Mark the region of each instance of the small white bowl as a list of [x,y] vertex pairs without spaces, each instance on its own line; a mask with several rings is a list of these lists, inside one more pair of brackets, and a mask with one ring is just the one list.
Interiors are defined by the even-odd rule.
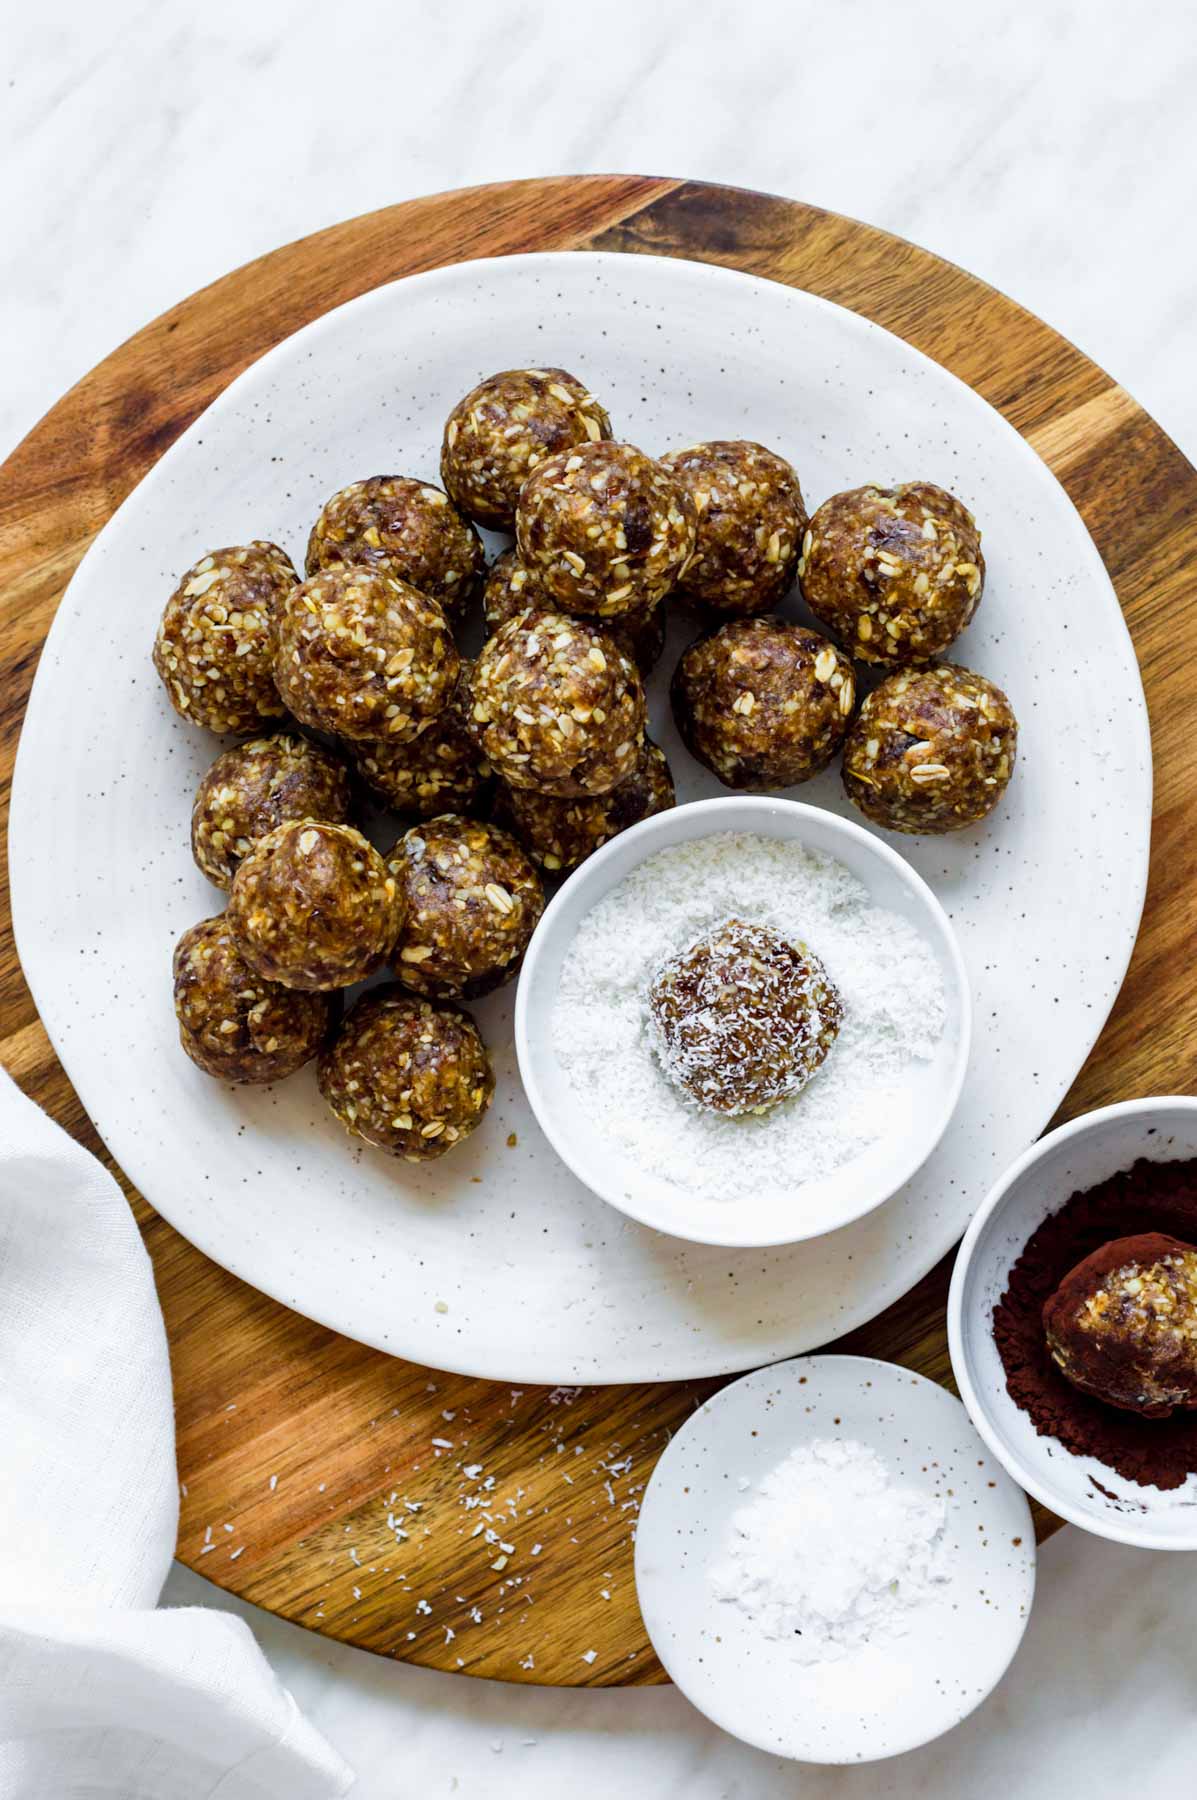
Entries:
[[[765,1247],[818,1237],[850,1223],[880,1205],[908,1181],[936,1147],[957,1105],[966,1072],[971,1030],[970,988],[949,918],[926,883],[893,849],[863,828],[822,809],[781,798],[748,796],[697,801],[656,815],[614,838],[575,870],[546,909],[526,953],[515,1006],[515,1041],[523,1085],[540,1126],[561,1160],[596,1194],[636,1221],[677,1237],[725,1247]],[[911,1071],[907,1129],[876,1141],[831,1174],[787,1190],[765,1191],[735,1203],[697,1195],[639,1167],[619,1144],[596,1128],[581,1094],[554,1053],[551,1024],[564,959],[583,917],[638,864],[665,849],[700,837],[737,831],[796,842],[839,860],[864,885],[873,903],[901,915],[915,927],[937,957],[944,985],[948,1021],[933,1058]]]
[[1037,1141],[999,1180],[978,1211],[957,1253],[948,1304],[950,1354],[959,1392],[979,1433],[1016,1482],[1059,1516],[1095,1534],[1126,1544],[1155,1549],[1197,1550],[1197,1478],[1191,1477],[1182,1489],[1166,1491],[1129,1482],[1098,1460],[1072,1453],[1054,1438],[1039,1436],[1027,1415],[1010,1398],[992,1327],[993,1307],[1007,1288],[1010,1270],[1035,1230],[1075,1192],[1087,1190],[1142,1158],[1159,1163],[1197,1157],[1197,1097],[1176,1096],[1133,1100],[1081,1116]]

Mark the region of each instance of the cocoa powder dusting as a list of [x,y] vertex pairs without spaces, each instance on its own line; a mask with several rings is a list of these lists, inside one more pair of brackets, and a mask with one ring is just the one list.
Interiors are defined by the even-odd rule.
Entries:
[[1160,1163],[1141,1160],[1086,1192],[1076,1193],[1032,1235],[1010,1273],[1008,1289],[993,1310],[994,1334],[1011,1398],[1029,1416],[1039,1434],[1056,1438],[1068,1451],[1098,1459],[1127,1480],[1164,1489],[1177,1489],[1197,1467],[1197,1411],[1176,1412],[1171,1418],[1149,1419],[1116,1409],[1077,1390],[1054,1365],[1047,1347],[1042,1318],[1045,1302],[1075,1265],[1114,1239],[1161,1231],[1191,1243],[1197,1239],[1197,1161]]

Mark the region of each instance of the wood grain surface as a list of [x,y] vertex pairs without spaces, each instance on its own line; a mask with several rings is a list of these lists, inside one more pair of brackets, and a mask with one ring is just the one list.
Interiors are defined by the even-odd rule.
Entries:
[[[1197,763],[1197,593],[1197,473],[1127,393],[1051,329],[975,278],[879,230],[780,197],[661,179],[615,176],[510,183],[422,199],[339,225],[248,264],[146,326],[61,400],[0,470],[0,775],[5,823],[14,750],[38,654],[59,597],[90,540],[169,444],[249,362],[323,311],[388,280],[466,258],[547,249],[590,248],[710,260],[813,291],[883,324],[969,382],[1024,434],[1069,490],[1100,549],[1135,639],[1151,711],[1156,771],[1152,873],[1142,933],[1118,1005],[1059,1117],[1119,1098],[1189,1088],[1197,1028],[1197,961],[1192,956],[1197,842],[1184,817]],[[154,1265],[173,1350],[181,1492],[180,1558],[222,1587],[326,1635],[433,1667],[558,1686],[662,1681],[634,1602],[631,1550],[636,1510],[656,1455],[713,1383],[526,1392],[437,1373],[389,1358],[306,1321],[229,1276],[176,1235],[125,1183]],[[112,1166],[55,1059],[22,978],[12,943],[5,868],[0,903],[0,1056],[24,1089]],[[943,1320],[949,1258],[902,1301],[836,1347],[888,1357],[950,1384]]]

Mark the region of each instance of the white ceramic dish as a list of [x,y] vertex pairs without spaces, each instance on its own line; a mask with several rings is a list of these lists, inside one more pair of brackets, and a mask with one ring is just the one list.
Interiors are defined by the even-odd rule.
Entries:
[[[324,317],[247,370],[169,451],[100,535],[69,585],[43,654],[20,745],[9,828],[13,910],[22,962],[56,1051],[113,1155],[157,1209],[207,1254],[291,1307],[389,1352],[494,1378],[583,1382],[677,1378],[741,1369],[829,1341],[898,1298],[958,1237],[995,1175],[1041,1131],[1091,1046],[1123,976],[1141,911],[1150,815],[1149,741],[1138,671],[1109,578],[1068,498],[1019,436],[975,394],[899,340],[850,313],[780,285],[707,266],[647,257],[557,254],[461,265],[382,288]],[[577,367],[610,405],[617,430],[651,448],[747,433],[792,455],[811,503],[856,482],[915,474],[946,482],[981,513],[988,593],[958,653],[1007,688],[1021,721],[1020,772],[991,824],[947,838],[898,844],[946,906],[968,968],[977,1025],[970,1082],[936,1154],[888,1205],[832,1236],[769,1254],[685,1245],[621,1219],[569,1175],[537,1130],[514,1070],[509,991],[476,1009],[497,1061],[498,1100],[470,1145],[422,1171],[352,1147],[320,1103],[310,1070],[271,1092],[222,1090],[177,1050],[168,971],[179,932],[222,904],[189,861],[190,796],[217,746],[173,715],[150,667],[149,648],[163,602],[179,572],[207,548],[262,535],[300,554],[321,501],[349,478],[387,470],[435,475],[443,417],[479,375],[532,360]],[[653,727],[674,763],[684,801],[721,791],[682,751],[667,715],[667,677],[693,622],[680,616],[652,688]],[[849,814],[834,770],[800,790],[802,800]]]
[[[896,1755],[935,1738],[965,1718],[995,1687],[1018,1649],[1032,1604],[1036,1560],[1033,1528],[1027,1499],[989,1456],[957,1400],[944,1389],[909,1370],[871,1359],[832,1355],[802,1358],[756,1372],[713,1395],[681,1428],[654,1469],[639,1515],[635,1555],[637,1596],[653,1646],[672,1679],[693,1703],[723,1729],[768,1752],[810,1762],[849,1763]],[[723,1556],[729,1520],[751,1495],[739,1483],[755,1484],[800,1444],[819,1439],[856,1439],[874,1449],[890,1466],[894,1483],[941,1496],[950,1491],[945,1529],[951,1579],[934,1599],[908,1613],[903,1635],[881,1636],[839,1661],[799,1665],[738,1606],[715,1598],[708,1576]]]
[[1061,1517],[1103,1537],[1151,1549],[1197,1550],[1197,1477],[1191,1476],[1182,1488],[1164,1491],[1128,1481],[1097,1459],[1073,1454],[1054,1438],[1038,1436],[1028,1416],[1010,1399],[992,1328],[992,1309],[1007,1287],[1009,1273],[1033,1232],[1075,1192],[1086,1190],[1138,1160],[1171,1161],[1197,1157],[1197,1097],[1178,1096],[1136,1100],[1085,1114],[1045,1136],[1013,1164],[986,1198],[963,1241],[954,1268],[948,1310],[950,1353],[960,1395],[983,1439],[1018,1483]]
[[[515,1043],[524,1088],[538,1123],[557,1154],[587,1187],[634,1220],[675,1236],[707,1244],[739,1247],[789,1244],[842,1228],[882,1203],[917,1172],[939,1142],[957,1104],[966,1075],[971,1029],[971,1005],[966,972],[951,926],[930,888],[882,838],[828,811],[781,798],[736,796],[688,804],[645,821],[612,841],[575,871],[550,903],[529,946],[519,984],[515,1013]],[[831,1174],[797,1187],[761,1190],[735,1203],[698,1194],[639,1168],[623,1147],[596,1128],[586,1101],[555,1054],[551,1024],[564,958],[585,915],[642,861],[680,843],[726,832],[743,832],[795,842],[835,858],[861,881],[873,904],[906,918],[934,952],[944,987],[948,1023],[932,1061],[911,1065],[903,1094],[905,1131],[885,1134]]]

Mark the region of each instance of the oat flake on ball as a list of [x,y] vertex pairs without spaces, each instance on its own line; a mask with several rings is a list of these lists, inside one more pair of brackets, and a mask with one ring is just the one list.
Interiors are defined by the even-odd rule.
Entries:
[[503,371],[482,381],[454,407],[446,424],[441,457],[441,476],[448,493],[464,513],[490,527],[512,530],[520,490],[532,471],[548,456],[577,445],[611,438],[608,414],[580,381],[560,368]]
[[275,686],[277,616],[282,602],[300,580],[286,553],[270,542],[257,541],[216,551],[202,558],[183,576],[164,609],[153,649],[153,663],[177,712],[189,721],[218,733],[245,733],[258,730],[268,721],[284,717],[287,710]]
[[751,441],[712,441],[669,453],[660,460],[686,488],[695,505],[697,520],[696,549],[680,580],[678,591],[715,615],[748,616],[772,611],[792,588],[808,518],[796,471],[781,456]]
[[314,1058],[328,1035],[335,1009],[332,995],[298,991],[261,977],[244,959],[225,917],[215,917],[193,926],[180,937],[173,958],[174,1000],[182,1047],[196,1065],[215,1078],[238,1083],[263,1083],[283,1079]]
[[381,475],[353,483],[328,499],[309,537],[305,570],[309,577],[331,566],[354,565],[379,568],[440,602],[450,616],[459,616],[479,587],[486,567],[482,544],[472,525],[456,510],[443,490],[415,478]]
[[283,732],[241,744],[219,756],[200,782],[192,809],[191,838],[193,856],[201,872],[219,888],[229,889],[238,864],[257,842],[287,820],[315,818],[339,824],[349,819],[349,780],[343,763],[329,751],[294,734]]
[[696,512],[687,489],[662,465],[631,445],[600,442],[559,454],[540,464],[521,492],[515,521],[519,556],[557,605],[572,613],[610,619],[651,609],[675,586],[695,550]]

